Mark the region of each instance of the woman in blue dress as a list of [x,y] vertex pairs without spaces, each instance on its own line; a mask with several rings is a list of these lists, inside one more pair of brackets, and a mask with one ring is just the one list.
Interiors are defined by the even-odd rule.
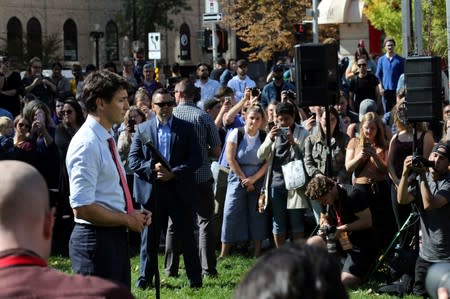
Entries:
[[220,257],[224,257],[228,255],[232,244],[238,242],[245,241],[251,239],[254,243],[254,256],[260,255],[262,240],[266,239],[268,235],[267,228],[267,214],[257,212],[257,202],[263,183],[264,174],[266,173],[268,165],[264,160],[258,158],[256,153],[263,140],[260,135],[264,134],[261,129],[265,127],[266,118],[264,110],[259,104],[248,107],[246,115],[244,129],[235,128],[228,134],[227,141],[226,156],[230,167],[230,171],[228,179],[228,185],[225,202],[221,239],[222,245]]

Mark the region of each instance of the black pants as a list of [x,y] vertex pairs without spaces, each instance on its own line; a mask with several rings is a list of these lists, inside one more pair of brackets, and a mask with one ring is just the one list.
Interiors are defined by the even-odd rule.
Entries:
[[393,211],[390,196],[390,188],[387,181],[380,181],[373,184],[355,184],[355,188],[361,191],[361,196],[367,200],[372,216],[372,225],[375,231],[378,249],[383,250],[387,247],[392,240],[397,230],[396,227],[395,217]]
[[426,261],[419,256],[417,259],[415,269],[415,280],[413,290],[414,295],[427,297],[426,285],[425,287],[426,276],[428,271],[428,269],[434,264]]
[[72,264],[72,268],[75,273],[83,275],[92,275],[120,282],[131,289],[131,284],[130,261],[128,247],[128,234],[125,227],[104,227],[92,225],[80,224],[76,223],[72,233],[69,245],[69,253]]

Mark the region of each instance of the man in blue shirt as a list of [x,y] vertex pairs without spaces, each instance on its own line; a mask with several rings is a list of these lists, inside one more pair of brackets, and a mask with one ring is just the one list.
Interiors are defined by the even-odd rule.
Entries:
[[284,65],[278,65],[273,66],[273,80],[264,86],[261,95],[261,104],[266,108],[272,100],[276,100],[277,102],[281,102],[281,95],[282,91],[287,91],[289,90],[294,91],[294,86],[290,83],[283,80]]
[[390,111],[396,102],[396,91],[398,82],[400,75],[404,73],[404,58],[396,54],[394,50],[395,48],[395,41],[392,37],[387,37],[384,41],[384,45],[386,52],[386,54],[378,59],[376,75],[380,82],[379,85],[379,91],[382,96],[382,101],[384,113]]
[[[157,116],[139,125],[133,138],[128,159],[129,167],[135,172],[134,183],[134,193],[136,200],[153,213],[153,224],[144,230],[141,236],[140,271],[136,287],[143,289],[151,286],[155,276],[155,284],[159,283],[157,278],[158,270],[157,256],[161,226],[165,226],[168,215],[172,221],[175,232],[175,238],[181,241],[186,273],[192,288],[200,288],[202,284],[201,269],[198,252],[195,245],[193,215],[193,205],[195,178],[194,173],[202,164],[201,150],[192,124],[175,117],[172,114],[175,102],[167,89],[157,89],[154,93],[152,99],[152,109]],[[164,159],[158,156],[156,151],[152,150],[150,144],[154,145]],[[169,165],[163,162],[165,159]]]
[[131,288],[130,262],[128,248],[128,229],[139,232],[151,223],[150,212],[145,210],[139,211],[132,211],[126,200],[128,188],[126,184],[121,184],[120,166],[124,177],[124,168],[116,163],[119,156],[112,137],[112,125],[121,123],[128,108],[128,84],[126,80],[118,75],[107,71],[91,73],[85,80],[83,91],[83,97],[89,114],[85,122],[72,139],[68,149],[66,162],[70,186],[70,204],[74,212],[75,225],[70,239],[69,250],[73,271],[78,274],[99,276],[108,279],[118,281]]

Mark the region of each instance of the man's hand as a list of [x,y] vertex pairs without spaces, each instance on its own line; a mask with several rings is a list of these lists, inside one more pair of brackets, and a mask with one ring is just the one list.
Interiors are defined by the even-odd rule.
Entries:
[[152,213],[149,211],[145,209],[143,209],[140,211],[143,215],[144,214],[145,221],[144,225],[147,226],[149,226],[152,222]]
[[402,175],[409,176],[410,173],[412,168],[412,164],[413,156],[409,156],[405,158],[404,162]]
[[316,124],[316,120],[313,114],[311,117],[304,121],[304,123],[303,123],[306,130],[310,131],[315,125]]
[[165,167],[163,167],[161,163],[157,163],[155,166],[154,170],[153,170],[156,174],[157,179],[165,182],[170,180],[174,178],[175,176],[172,172],[168,171]]
[[127,227],[131,230],[137,232],[142,232],[142,231],[149,221],[149,217],[150,217],[150,224],[151,222],[151,214],[149,215],[148,213],[151,213],[148,211],[147,210],[148,214],[144,213],[138,210],[136,210],[132,212],[134,213],[128,214],[127,221]]

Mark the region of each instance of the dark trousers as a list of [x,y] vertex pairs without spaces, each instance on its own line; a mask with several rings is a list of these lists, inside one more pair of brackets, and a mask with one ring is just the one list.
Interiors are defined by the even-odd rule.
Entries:
[[413,291],[414,295],[421,296],[425,297],[427,294],[425,283],[428,270],[433,264],[433,263],[425,261],[419,256],[416,261],[415,272],[415,280],[413,288]]
[[161,226],[162,222],[167,221],[167,215],[172,220],[174,228],[175,239],[180,240],[182,253],[184,258],[186,273],[191,284],[196,284],[201,283],[201,270],[199,258],[196,248],[194,235],[193,212],[191,204],[180,199],[177,195],[177,191],[174,184],[170,183],[162,183],[154,186],[154,193],[148,203],[144,207],[152,212],[153,221],[151,225],[145,228],[141,236],[140,271],[139,281],[145,283],[151,283],[158,268],[157,255],[159,245]]
[[391,194],[390,187],[387,180],[385,181],[380,181],[373,184],[355,184],[355,189],[361,190],[361,195],[367,200],[372,216],[372,226],[375,230],[378,249],[383,250],[387,247],[392,240],[397,230],[394,213],[390,196]]
[[[199,229],[199,242],[198,246],[200,261],[203,273],[208,274],[216,274],[215,234],[213,219],[214,213],[214,196],[212,187],[213,183],[212,179],[207,182],[196,184],[196,192],[194,208]],[[168,275],[178,275],[179,259],[181,244],[179,240],[175,236],[176,230],[171,217],[169,220],[166,238],[165,267],[165,270]]]
[[396,103],[396,91],[394,90],[384,90],[384,94],[382,98],[382,106],[383,104],[384,113],[386,113],[392,110],[392,109]]
[[69,253],[72,264],[72,268],[75,273],[83,275],[90,275],[97,276],[119,282],[131,289],[130,258],[129,259],[128,238],[126,227],[102,227],[93,225],[79,224],[76,223],[71,235],[69,245]]

